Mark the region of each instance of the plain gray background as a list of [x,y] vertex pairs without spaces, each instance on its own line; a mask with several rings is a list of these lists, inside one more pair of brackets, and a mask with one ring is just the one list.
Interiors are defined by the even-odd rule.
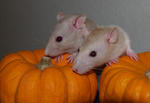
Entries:
[[131,39],[132,48],[137,52],[147,51],[150,50],[150,40],[149,42],[150,36],[150,0],[0,0],[0,58],[1,58],[8,53],[26,49],[31,50],[40,48],[44,48],[47,42],[51,32],[56,22],[56,16],[57,12],[62,11],[66,13],[82,13],[86,15],[90,18],[94,20],[100,25],[105,25],[114,24],[119,25],[123,28],[128,32]]

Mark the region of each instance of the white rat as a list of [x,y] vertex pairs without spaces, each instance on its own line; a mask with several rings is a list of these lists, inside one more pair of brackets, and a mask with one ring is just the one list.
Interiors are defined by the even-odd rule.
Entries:
[[58,57],[59,60],[61,56],[60,55],[64,53],[68,53],[72,54],[72,55],[68,57],[68,62],[73,62],[73,61],[76,56],[78,48],[81,46],[86,39],[88,35],[89,35],[91,31],[97,27],[96,23],[89,19],[84,15],[80,14],[65,14],[62,12],[61,12],[57,14],[57,23],[51,35],[48,43],[45,49],[45,55],[47,55],[53,57]]
[[138,58],[136,54],[131,48],[130,44],[130,40],[126,32],[121,28],[117,26],[113,25],[111,26],[106,26],[97,28],[94,30],[93,30],[79,50],[78,53],[77,57],[76,57],[74,62],[73,71],[74,71],[80,74],[83,74],[87,72],[91,69],[102,65],[105,64],[110,65],[113,63],[117,63],[119,57],[123,55],[124,53],[130,57],[132,59],[138,60]]

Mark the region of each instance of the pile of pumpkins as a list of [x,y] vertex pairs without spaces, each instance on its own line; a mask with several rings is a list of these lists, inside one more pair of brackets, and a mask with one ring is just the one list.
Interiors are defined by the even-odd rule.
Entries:
[[[94,103],[98,88],[98,83],[97,78],[95,73],[91,71],[88,74],[80,75],[73,72],[72,69],[73,64],[68,64],[66,59],[69,54],[64,54],[64,58],[59,63],[54,60],[44,56],[44,49],[37,49],[39,50],[30,51],[26,50],[24,51],[20,51],[16,53],[11,53],[5,56],[0,62],[0,103]],[[139,59],[137,62],[133,60],[126,56],[121,57],[118,63],[111,66],[105,67],[102,73],[100,78],[99,97],[100,103],[125,102],[138,102],[143,103],[150,102],[150,52],[138,53]]]

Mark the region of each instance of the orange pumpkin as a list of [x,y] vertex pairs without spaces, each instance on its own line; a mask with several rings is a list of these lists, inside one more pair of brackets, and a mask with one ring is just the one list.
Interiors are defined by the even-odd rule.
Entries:
[[[60,64],[55,62],[52,58],[53,67],[48,65],[50,63],[50,59],[46,57],[42,59],[41,63],[40,61],[41,59],[44,54],[44,49],[39,49],[41,50],[29,51],[27,50],[18,52],[16,53],[12,53],[4,57],[0,63],[0,103],[90,103],[94,102],[97,90],[97,81],[96,74],[92,72],[90,74],[86,75],[79,75],[73,72],[72,71],[72,66],[71,64],[67,64],[65,59],[62,60]],[[46,65],[43,69],[42,65],[43,66]]]
[[131,60],[129,57],[125,56],[121,58],[120,57],[119,63],[115,64],[111,65],[113,66],[108,66],[103,70],[100,81],[100,89],[99,98],[101,103],[106,103],[111,102],[109,103],[116,102],[129,102],[129,103],[133,102],[146,103],[150,103],[150,70],[149,72],[150,66],[150,52],[146,52],[138,54],[139,58],[138,62],[134,61],[136,60]]

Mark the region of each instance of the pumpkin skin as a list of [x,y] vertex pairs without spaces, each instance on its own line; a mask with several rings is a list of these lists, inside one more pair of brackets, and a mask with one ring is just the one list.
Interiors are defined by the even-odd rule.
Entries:
[[[116,102],[123,102],[128,103],[126,102],[132,103],[130,102],[146,103],[150,103],[150,76],[148,71],[150,68],[150,52],[144,52],[138,54],[139,59],[137,62],[134,60],[132,60],[128,57],[127,56],[121,57],[118,63],[111,66],[107,66],[103,71],[101,76],[100,83],[99,99],[101,103],[106,103],[111,102],[109,103]],[[146,76],[147,73],[149,76]]]
[[11,53],[4,57],[0,63],[0,103],[90,103],[94,102],[95,96],[96,98],[97,88],[97,80],[96,73],[92,72],[86,75],[79,75],[73,72],[71,64],[65,64],[67,60],[63,59],[61,64],[57,63],[52,59],[54,66],[48,67],[47,66],[44,70],[40,70],[37,66],[41,59],[44,54],[44,50],[42,49],[38,49],[40,50],[30,51],[26,50],[24,51],[20,51],[16,53]]

